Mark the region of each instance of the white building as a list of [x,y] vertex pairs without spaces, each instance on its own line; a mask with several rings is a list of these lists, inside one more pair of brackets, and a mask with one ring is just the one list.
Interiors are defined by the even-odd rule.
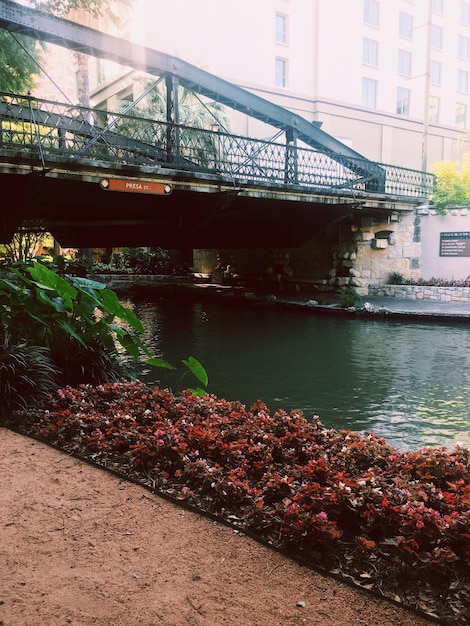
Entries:
[[[130,19],[121,18],[114,32],[155,49],[181,58],[292,110],[311,121],[319,121],[326,132],[342,140],[371,160],[417,169],[432,169],[433,162],[444,159],[457,160],[470,148],[468,133],[470,125],[470,1],[458,0],[197,0],[136,0]],[[93,103],[109,103],[116,98],[117,83],[113,79],[124,70],[100,62],[99,73],[101,83],[94,93]],[[259,124],[253,120],[234,115],[236,132],[249,135],[260,134]],[[122,81],[118,97],[129,98],[129,88]]]

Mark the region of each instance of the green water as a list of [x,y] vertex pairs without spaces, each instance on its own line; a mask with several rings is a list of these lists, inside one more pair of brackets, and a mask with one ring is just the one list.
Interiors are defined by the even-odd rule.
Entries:
[[[259,306],[229,306],[227,302],[199,301],[184,299],[159,299],[155,301],[127,301],[143,321],[147,331],[146,340],[153,352],[175,364],[191,355],[198,359],[209,373],[209,392],[230,400],[239,400],[249,406],[259,398],[271,409],[302,409],[308,419],[317,414],[325,426],[365,432],[372,430],[401,450],[441,445],[453,448],[457,442],[470,446],[470,326],[466,324],[419,323],[387,320],[382,318],[359,318],[318,315],[301,311]],[[140,379],[172,386],[176,381],[174,376],[142,365],[138,372]],[[190,387],[196,381],[187,376],[182,384]]]

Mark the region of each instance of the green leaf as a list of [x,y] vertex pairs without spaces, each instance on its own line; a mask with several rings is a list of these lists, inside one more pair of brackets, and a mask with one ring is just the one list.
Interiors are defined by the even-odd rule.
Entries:
[[189,370],[204,386],[208,386],[208,377],[207,373],[205,369],[199,361],[193,357],[190,356],[187,360],[182,360],[182,362]]
[[100,291],[105,289],[105,284],[100,282],[81,277],[75,276],[67,276],[74,285],[79,289],[89,292],[90,290],[95,291]]
[[59,327],[66,331],[66,332],[74,338],[82,345],[83,345],[86,349],[87,345],[83,339],[75,330],[69,323],[63,320],[59,320],[57,323]]
[[50,327],[50,320],[49,322],[35,313],[31,311],[26,311],[26,312],[31,318],[35,320],[41,324],[46,327]]
[[36,262],[26,269],[29,273],[35,282],[39,282],[41,287],[52,289],[54,290],[66,300],[70,301],[76,298],[77,290],[63,278],[40,263]]
[[176,368],[168,362],[163,359],[154,357],[152,357],[146,360],[146,364],[151,365],[157,367],[168,369],[175,370]]
[[43,302],[53,307],[56,312],[61,313],[65,313],[67,310],[63,298],[59,296],[52,298],[44,291],[40,291],[37,295],[38,300]]
[[105,289],[99,293],[101,304],[105,311],[111,313],[120,319],[125,321],[135,330],[140,333],[144,333],[145,330],[139,318],[129,309],[123,305],[119,300],[116,293],[113,290]]
[[118,335],[117,339],[127,352],[133,356],[138,358],[140,355],[140,349],[137,343],[135,342],[133,337],[127,333],[122,336]]
[[114,332],[117,336],[122,336],[130,333],[121,327],[111,324],[107,324],[106,326],[108,330]]
[[30,291],[27,288],[21,287],[14,283],[6,279],[0,279],[0,286],[1,286],[7,289],[7,292],[13,292],[19,295],[29,295]]
[[199,397],[203,397],[203,396],[207,395],[207,391],[199,387],[195,388],[188,388],[187,391],[189,391],[195,395]]

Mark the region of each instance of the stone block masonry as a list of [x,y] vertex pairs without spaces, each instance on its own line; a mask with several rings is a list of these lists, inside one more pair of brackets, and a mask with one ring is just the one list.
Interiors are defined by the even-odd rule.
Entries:
[[418,279],[420,275],[420,266],[421,244],[416,234],[415,211],[410,209],[394,213],[394,218],[381,221],[371,217],[367,217],[350,225],[350,233],[343,233],[342,242],[336,246],[333,252],[333,266],[330,272],[330,284],[339,284],[338,276],[347,276],[347,284],[354,287],[360,295],[367,296],[369,285],[384,283],[390,273],[396,272],[408,279]]
[[385,297],[400,298],[412,300],[429,300],[439,302],[457,302],[470,303],[470,287],[443,287],[408,285],[387,285],[378,284],[374,285],[369,285],[368,292],[368,296],[373,297]]

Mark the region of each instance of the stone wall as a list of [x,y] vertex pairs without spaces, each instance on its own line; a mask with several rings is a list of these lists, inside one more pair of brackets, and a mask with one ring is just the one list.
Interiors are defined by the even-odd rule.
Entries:
[[404,285],[389,285],[378,284],[374,285],[370,285],[368,289],[368,295],[372,297],[388,297],[403,298],[413,300],[430,300],[440,302],[470,302],[470,287],[442,287],[426,286]]
[[340,243],[333,247],[332,268],[330,272],[330,284],[349,285],[354,286],[360,295],[367,295],[370,284],[384,283],[391,272],[397,272],[407,279],[416,279],[420,277],[421,238],[419,227],[414,210],[397,211],[384,220],[366,216],[349,224],[350,233],[343,232]]
[[399,273],[406,279],[420,279],[421,239],[421,222],[414,208],[399,206],[387,219],[357,214],[325,232],[318,233],[317,237],[300,247],[295,249],[195,251],[194,262],[195,271],[211,275],[219,254],[222,262],[234,266],[241,277],[255,277],[266,279],[273,267],[282,265],[286,276],[290,282],[327,284],[331,287],[353,286],[360,295],[367,296],[369,285],[385,283],[391,271]]

